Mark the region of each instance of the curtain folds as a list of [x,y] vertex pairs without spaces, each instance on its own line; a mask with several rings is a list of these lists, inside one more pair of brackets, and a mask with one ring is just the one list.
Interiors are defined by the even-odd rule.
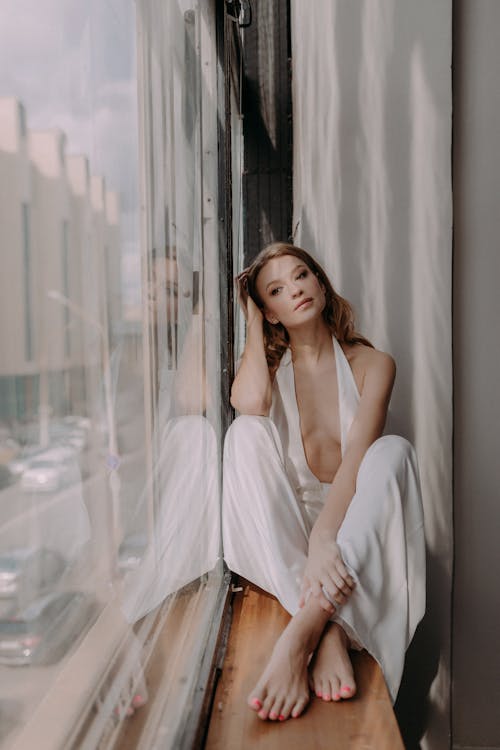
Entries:
[[390,352],[396,358],[398,373],[390,411],[391,430],[408,438],[416,446],[422,479],[428,558],[427,612],[410,649],[397,707],[402,720],[411,716],[412,737],[405,738],[408,744],[422,740],[422,747],[441,749],[449,744],[450,618],[452,553],[452,381],[451,332],[452,214],[451,175],[451,0],[363,0],[318,0],[312,5],[292,0],[292,40],[294,151],[294,242],[312,252],[325,267],[338,291],[355,305],[359,329],[380,349]]

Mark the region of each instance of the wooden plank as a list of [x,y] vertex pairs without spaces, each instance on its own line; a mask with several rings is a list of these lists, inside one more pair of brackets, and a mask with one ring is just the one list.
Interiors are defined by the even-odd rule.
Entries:
[[246,705],[246,698],[264,668],[275,641],[289,620],[289,616],[275,599],[256,587],[245,583],[244,593],[235,594],[233,622],[226,657],[216,693],[205,750],[273,750],[284,747],[288,750],[336,750],[404,750],[388,692],[379,666],[367,652],[353,653],[353,661],[358,691],[355,697],[347,701],[326,703],[314,697],[302,717],[284,722],[261,721]]

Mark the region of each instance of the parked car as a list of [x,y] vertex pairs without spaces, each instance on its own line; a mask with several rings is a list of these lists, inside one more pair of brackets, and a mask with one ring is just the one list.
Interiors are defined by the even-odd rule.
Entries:
[[[77,415],[68,415],[64,417],[52,416],[45,426],[45,430],[51,443],[64,442],[65,438],[75,430],[87,433],[90,429],[91,423],[89,419],[85,417]],[[13,437],[17,439],[23,445],[36,443],[40,440],[41,426],[39,421],[20,424],[13,430]]]
[[28,445],[23,448],[14,459],[11,460],[7,465],[12,475],[18,478],[20,478],[26,469],[29,468],[30,463],[39,456],[43,449],[38,445]]
[[13,483],[15,478],[11,471],[9,467],[1,463],[0,464],[0,490],[4,489],[8,487]]
[[15,459],[22,449],[19,443],[3,431],[0,430],[0,465],[4,465]]
[[11,473],[20,479],[28,469],[29,470],[34,462],[43,461],[49,461],[55,463],[76,463],[78,460],[78,451],[73,445],[62,445],[58,443],[51,443],[45,447],[38,444],[31,444],[24,446],[21,452],[16,458],[9,462],[8,467]]
[[12,666],[53,664],[61,659],[73,644],[83,635],[94,620],[98,612],[96,599],[85,592],[77,591],[68,591],[49,594],[36,600],[20,611],[13,610],[0,619],[0,664]]
[[145,554],[148,544],[147,534],[139,532],[129,534],[124,538],[120,545],[118,553],[118,568],[123,575],[127,572],[138,568]]
[[16,548],[0,554],[0,599],[14,599],[20,604],[24,604],[52,589],[63,574],[67,564],[64,558],[58,552],[45,548]]
[[38,458],[30,462],[29,466],[24,471],[21,478],[21,487],[24,491],[47,492],[54,492],[66,485],[78,480],[81,477],[76,460],[58,459],[54,457],[47,458],[46,455],[42,458]]

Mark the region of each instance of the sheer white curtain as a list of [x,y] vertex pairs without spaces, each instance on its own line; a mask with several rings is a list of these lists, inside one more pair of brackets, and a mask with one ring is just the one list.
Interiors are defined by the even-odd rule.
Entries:
[[[334,285],[356,308],[359,329],[379,348],[393,354],[399,369],[391,407],[391,430],[409,438],[416,446],[421,469],[428,550],[428,611],[411,648],[398,703],[402,718],[409,712],[415,742],[425,732],[423,747],[442,748],[448,744],[451,561],[452,557],[452,377],[451,338],[452,205],[451,200],[451,0],[350,0],[318,0],[314,3],[292,2],[293,116],[294,126],[294,214],[295,242],[315,254],[331,276]],[[426,705],[430,698],[432,710],[425,721]]]

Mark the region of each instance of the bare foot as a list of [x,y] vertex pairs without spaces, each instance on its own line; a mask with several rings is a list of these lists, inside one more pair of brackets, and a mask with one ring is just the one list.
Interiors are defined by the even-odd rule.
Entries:
[[328,623],[319,646],[311,663],[311,686],[317,696],[325,701],[351,698],[356,692],[356,688],[351,660],[348,653],[349,639],[342,627],[337,623]]
[[317,644],[330,615],[311,597],[309,601],[290,621],[275,645],[270,661],[257,684],[248,697],[248,704],[261,719],[284,720],[290,717],[296,718],[302,713],[308,702],[310,695],[307,669],[310,656]]

